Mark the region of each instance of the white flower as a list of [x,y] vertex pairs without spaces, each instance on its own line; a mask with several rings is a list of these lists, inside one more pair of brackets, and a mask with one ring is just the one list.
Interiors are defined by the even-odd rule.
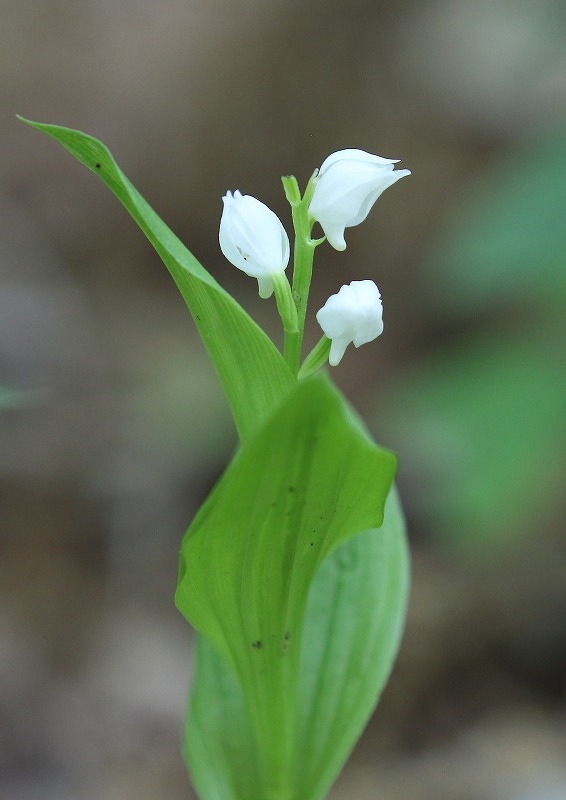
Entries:
[[317,313],[316,317],[324,333],[331,341],[329,360],[330,365],[335,366],[340,362],[348,345],[352,342],[357,347],[378,337],[383,331],[382,315],[383,311],[380,293],[375,283],[370,279],[360,281],[353,281],[348,285],[343,285],[337,294],[332,295]]
[[220,224],[219,239],[221,249],[225,257],[235,266],[251,277],[257,278],[261,298],[269,298],[274,290],[272,276],[284,272],[288,264],[290,255],[289,239],[277,215],[264,204],[252,196],[242,194],[237,189],[233,194],[229,190],[223,198],[223,211]]
[[318,179],[309,208],[310,216],[320,224],[331,246],[340,251],[345,249],[344,229],[359,224],[365,220],[373,205],[384,190],[401,178],[410,174],[409,170],[394,170],[393,166],[397,161],[370,154],[358,149],[345,149],[329,156],[323,163],[319,171]]

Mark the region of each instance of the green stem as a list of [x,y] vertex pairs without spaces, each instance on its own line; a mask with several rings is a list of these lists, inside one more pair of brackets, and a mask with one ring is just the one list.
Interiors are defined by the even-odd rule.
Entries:
[[292,175],[282,179],[286,196],[291,206],[293,223],[295,234],[293,284],[292,288],[293,296],[297,311],[298,327],[297,332],[290,332],[285,334],[285,357],[293,373],[297,375],[299,368],[307,305],[312,273],[312,267],[315,247],[325,239],[312,240],[311,235],[313,221],[309,215],[309,206],[316,183],[316,173],[311,177],[302,199],[296,179]]

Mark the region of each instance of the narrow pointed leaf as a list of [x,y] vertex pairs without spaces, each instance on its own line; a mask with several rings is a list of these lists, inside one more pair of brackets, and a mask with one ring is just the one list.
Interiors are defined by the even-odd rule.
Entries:
[[212,277],[151,208],[119,168],[106,146],[87,134],[63,127],[19,119],[54,138],[82,163],[98,175],[122,203],[152,244],[171,274],[190,311],[227,394],[241,440],[247,439],[292,386],[294,379],[280,353],[263,331],[242,308]]
[[296,741],[293,734],[295,726],[300,648],[305,606],[312,580],[325,555],[359,531],[382,524],[384,504],[395,472],[395,457],[370,442],[340,394],[321,374],[300,384],[252,441],[242,448],[190,526],[182,545],[180,576],[176,597],[177,606],[190,622],[211,641],[220,655],[234,669],[242,685],[266,788],[283,796],[295,782]]

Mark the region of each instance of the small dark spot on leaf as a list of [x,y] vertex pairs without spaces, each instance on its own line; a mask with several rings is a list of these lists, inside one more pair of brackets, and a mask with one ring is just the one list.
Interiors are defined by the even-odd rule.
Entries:
[[311,542],[310,545],[310,547],[313,547],[314,546],[314,542]]
[[285,631],[284,637],[285,641],[288,641],[290,639],[291,635],[289,631],[287,631],[286,633]]
[[289,486],[288,489],[289,492],[291,493],[295,491],[295,487],[293,486]]
[[196,319],[199,321],[201,321],[201,319],[199,315],[196,315]]
[[97,162],[95,165],[96,170],[97,169],[101,169],[101,164]]
[[253,642],[251,646],[256,649],[260,649],[262,645],[262,643],[260,640],[256,640],[258,641]]
[[272,509],[273,508],[277,507],[277,503],[276,501],[272,501],[270,505],[271,505]]

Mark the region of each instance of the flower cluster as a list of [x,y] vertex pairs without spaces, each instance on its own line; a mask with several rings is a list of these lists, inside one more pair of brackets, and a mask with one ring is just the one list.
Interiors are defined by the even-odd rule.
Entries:
[[[325,235],[323,239],[314,241],[307,237],[312,248],[325,239],[339,252],[346,248],[345,229],[359,224],[365,220],[376,201],[385,190],[401,178],[410,174],[407,169],[395,170],[396,160],[388,159],[356,149],[346,149],[330,155],[312,177],[302,200],[295,203],[296,207],[308,200],[306,211],[310,231],[315,222],[319,223]],[[279,304],[282,280],[289,286],[284,274],[290,259],[289,239],[277,215],[257,199],[236,191],[225,194],[219,237],[221,250],[229,261],[248,275],[258,280],[259,293],[262,298],[270,298],[275,288]],[[375,283],[369,279],[346,284],[324,304],[316,316],[327,340],[331,341],[328,355],[330,364],[334,366],[340,362],[348,345],[352,343],[357,347],[374,339],[383,331],[381,295]],[[293,283],[295,298],[299,295]]]

